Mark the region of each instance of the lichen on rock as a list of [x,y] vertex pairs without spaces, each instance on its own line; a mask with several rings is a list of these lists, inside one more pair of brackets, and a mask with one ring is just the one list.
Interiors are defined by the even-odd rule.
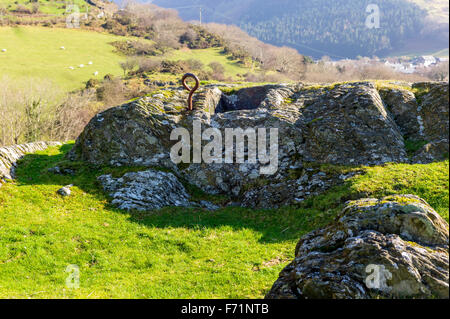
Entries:
[[171,173],[153,170],[144,170],[146,171],[124,173],[123,177],[115,178],[110,175],[103,175],[98,177],[99,182],[101,183],[104,189],[112,198],[112,204],[121,209],[128,210],[143,210],[145,211],[159,209],[167,206],[182,207],[205,207],[209,209],[217,209],[217,205],[204,201],[197,203],[190,200],[190,196],[180,181]]
[[412,195],[403,195],[374,199],[365,199],[349,202],[342,212],[333,223],[326,227],[312,232],[302,237],[298,243],[295,252],[295,258],[280,274],[266,298],[336,298],[340,299],[367,298],[449,298],[449,226],[424,200]]
[[13,179],[14,175],[15,168],[18,160],[19,160],[24,156],[29,153],[35,153],[33,152],[44,150],[51,146],[62,145],[58,142],[33,142],[35,143],[30,143],[11,146],[0,147],[0,187],[4,180]]
[[[436,122],[434,110],[448,114],[448,96],[441,83],[429,83],[425,94],[418,100],[413,93],[395,89],[379,91],[372,82],[339,83],[329,87],[312,88],[301,85],[272,85],[228,90],[227,94],[223,93],[220,86],[210,86],[202,88],[194,96],[194,111],[186,111],[187,91],[180,88],[171,88],[105,111],[94,117],[77,140],[73,149],[69,154],[69,159],[86,161],[95,165],[161,167],[169,170],[210,194],[224,194],[245,206],[269,208],[298,203],[310,196],[315,195],[342,182],[334,176],[314,176],[321,172],[313,172],[298,178],[292,178],[290,172],[301,169],[306,163],[313,163],[358,166],[363,165],[378,165],[391,162],[404,163],[415,161],[422,163],[445,158],[448,154],[448,118],[441,118]],[[222,161],[210,163],[193,163],[192,158],[193,142],[189,146],[191,162],[176,164],[171,160],[170,150],[179,141],[170,139],[171,132],[178,127],[186,129],[192,139],[194,122],[200,123],[202,131],[213,129],[225,136],[226,130],[267,128],[267,144],[270,128],[278,131],[278,143],[271,145],[277,148],[277,171],[269,176],[262,174],[261,170],[265,165],[261,164],[259,154],[255,164],[248,160],[248,144],[245,150],[245,159],[243,163],[226,163]],[[409,157],[405,147],[405,138],[414,139],[422,138],[432,143]],[[203,148],[210,141],[202,139],[201,143]],[[235,150],[238,142],[233,141]],[[222,159],[226,156],[223,148]]]

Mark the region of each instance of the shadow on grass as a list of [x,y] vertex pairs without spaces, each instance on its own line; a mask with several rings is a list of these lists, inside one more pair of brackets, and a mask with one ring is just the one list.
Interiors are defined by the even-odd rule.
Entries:
[[[335,196],[325,197],[320,201],[311,200],[306,202],[302,207],[287,207],[267,210],[236,207],[227,207],[214,211],[209,211],[199,208],[189,208],[169,207],[158,210],[145,212],[139,211],[128,211],[120,210],[108,204],[103,209],[129,215],[130,221],[151,227],[163,228],[172,227],[181,227],[191,229],[215,228],[227,226],[235,230],[253,229],[261,234],[260,241],[270,243],[280,242],[288,240],[297,240],[302,235],[332,221],[341,207],[342,199],[342,194],[349,194],[348,185],[343,187]],[[65,144],[58,149],[27,155],[21,160],[16,171],[17,185],[54,185],[58,188],[68,184],[72,184],[101,201],[109,200],[107,195],[103,191],[96,178],[103,174],[116,174],[120,176],[127,171],[134,170],[140,170],[144,168],[116,168],[91,166],[84,163],[65,161],[65,156],[73,144]],[[56,166],[70,168],[76,172],[72,175],[63,175],[51,173],[47,169]]]

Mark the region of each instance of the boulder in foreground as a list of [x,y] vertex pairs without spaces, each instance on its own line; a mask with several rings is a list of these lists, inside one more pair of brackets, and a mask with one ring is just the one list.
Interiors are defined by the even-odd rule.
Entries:
[[212,210],[219,208],[215,205],[206,201],[200,201],[200,203],[192,202],[189,195],[181,182],[171,173],[154,170],[147,170],[138,172],[130,172],[125,174],[119,178],[115,178],[111,175],[103,175],[98,178],[104,189],[113,199],[111,203],[121,209],[129,210],[133,209],[143,211],[147,210],[160,209],[167,206],[186,207],[204,207]]
[[280,274],[266,298],[271,299],[360,299],[383,298],[449,298],[449,226],[423,199],[410,195],[388,197],[381,199],[362,199],[349,203],[335,222],[324,228],[312,232],[302,237],[296,247],[295,258]]

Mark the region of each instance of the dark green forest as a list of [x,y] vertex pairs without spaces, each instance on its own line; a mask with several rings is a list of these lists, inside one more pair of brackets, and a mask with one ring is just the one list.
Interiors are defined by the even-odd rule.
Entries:
[[[368,1],[354,0],[267,0],[263,1],[247,0],[199,0],[195,1],[177,0],[158,0],[153,3],[166,7],[185,7],[178,10],[181,17],[187,20],[199,19],[199,6],[202,6],[203,21],[233,24],[238,25],[250,34],[265,42],[277,45],[286,45],[296,48],[303,54],[319,57],[328,55],[334,58],[378,55],[383,56],[403,46],[408,42],[418,40],[424,28],[424,20],[426,12],[411,2],[404,0],[372,0]],[[365,22],[370,13],[365,11],[369,4],[378,4],[380,15],[380,28],[367,28]]]

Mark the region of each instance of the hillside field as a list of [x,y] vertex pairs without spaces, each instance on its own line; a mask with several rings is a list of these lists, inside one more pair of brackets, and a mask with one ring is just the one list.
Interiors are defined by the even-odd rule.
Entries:
[[[0,50],[6,48],[7,52],[0,52],[0,66],[3,74],[18,79],[33,78],[50,80],[65,90],[72,90],[82,88],[85,82],[91,78],[102,78],[106,74],[121,75],[123,72],[118,63],[126,59],[113,51],[116,49],[108,43],[118,40],[119,37],[107,34],[70,29],[58,29],[39,27],[2,27],[0,31]],[[98,76],[92,75],[98,70]],[[91,61],[93,65],[87,65]],[[60,49],[63,45],[65,50]],[[83,68],[78,67],[83,64]],[[72,66],[74,70],[68,68]]]
[[[117,36],[83,30],[36,27],[0,27],[0,50],[7,49],[6,53],[0,51],[0,66],[2,74],[17,79],[33,78],[50,80],[63,89],[68,91],[82,88],[87,80],[94,78],[100,79],[107,74],[122,76],[123,72],[119,64],[127,58],[117,53],[110,43],[114,41],[124,41],[131,38]],[[221,53],[222,48],[211,48],[209,49],[191,50],[187,49],[173,50],[164,57],[170,60],[183,60],[196,59],[202,61],[205,66],[214,61],[221,63],[224,67],[226,76],[234,77],[238,74],[246,74],[251,69],[245,68]],[[152,78],[162,80],[168,79],[176,80],[178,76],[165,74],[154,74]],[[98,76],[93,75],[98,70]],[[90,60],[93,65],[88,65]],[[140,38],[139,41],[147,41]],[[74,67],[73,71],[68,67]],[[65,46],[65,50],[60,49]],[[81,63],[84,67],[80,68]]]
[[[27,156],[19,164],[16,181],[4,184],[0,189],[0,298],[241,298],[263,298],[283,267],[293,258],[294,248],[300,236],[330,222],[342,208],[344,199],[358,198],[363,194],[368,197],[379,197],[394,194],[415,194],[425,199],[447,222],[449,198],[448,161],[423,165],[389,164],[383,166],[355,168],[366,173],[352,177],[345,185],[336,187],[296,207],[267,210],[228,207],[213,212],[200,209],[166,208],[158,211],[140,212],[119,210],[111,206],[96,181],[96,177],[106,173],[120,176],[130,168],[90,167],[83,163],[69,163],[63,158],[73,144],[69,143]],[[65,283],[68,275],[65,271],[68,265],[78,265],[80,270],[80,289],[68,289]],[[47,171],[58,163],[60,167],[71,167],[77,171],[74,176],[55,175]],[[71,196],[63,198],[55,194],[58,189],[66,184],[74,184]],[[324,165],[320,170],[340,170],[347,173],[350,168]],[[198,199],[207,196],[197,190],[187,189]]]
[[[52,15],[60,15],[66,13],[66,3],[65,1],[49,0],[36,0],[35,2],[31,2],[28,0],[0,0],[0,7],[3,7],[9,11],[13,11],[17,9],[18,5],[31,9],[34,3],[39,3],[39,12],[43,14]],[[80,12],[86,12],[90,6],[85,0],[72,0],[67,2],[67,4],[73,4],[78,6]]]

